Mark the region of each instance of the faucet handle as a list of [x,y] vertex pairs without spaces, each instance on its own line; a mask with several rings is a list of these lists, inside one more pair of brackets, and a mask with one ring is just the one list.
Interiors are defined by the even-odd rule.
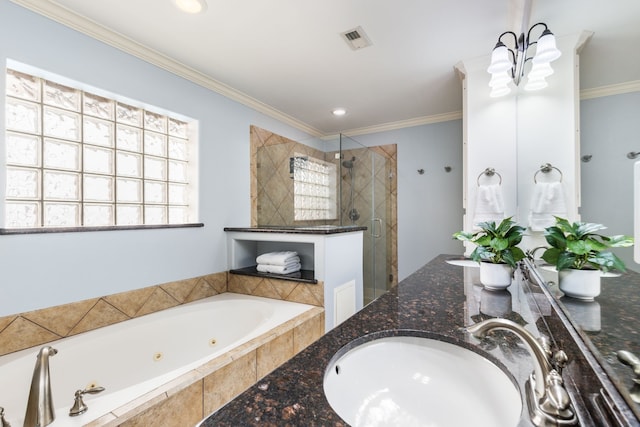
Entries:
[[547,384],[547,396],[554,409],[563,411],[568,408],[570,404],[570,398],[563,384],[563,380],[559,373],[556,370],[552,370],[546,380]]
[[93,387],[82,390],[76,390],[74,398],[74,403],[72,407],[69,411],[69,416],[77,416],[82,414],[87,411],[88,407],[84,402],[82,396],[85,394],[96,394],[101,392],[106,389],[103,387]]
[[620,362],[632,368],[635,376],[633,380],[635,383],[640,384],[640,358],[636,357],[633,353],[625,350],[621,350],[617,352],[617,356]]
[[0,407],[0,427],[11,427],[10,423],[4,418],[4,408],[2,407]]
[[562,371],[567,364],[568,360],[569,360],[567,354],[562,350],[558,350],[553,356],[554,366],[560,375]]

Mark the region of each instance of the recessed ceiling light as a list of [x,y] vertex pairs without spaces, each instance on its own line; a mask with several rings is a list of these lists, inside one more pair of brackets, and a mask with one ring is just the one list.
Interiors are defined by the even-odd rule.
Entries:
[[342,116],[346,114],[346,110],[343,108],[337,108],[333,110],[332,113],[335,116]]
[[175,5],[181,10],[187,13],[194,14],[203,13],[207,8],[207,4],[205,0],[172,0]]

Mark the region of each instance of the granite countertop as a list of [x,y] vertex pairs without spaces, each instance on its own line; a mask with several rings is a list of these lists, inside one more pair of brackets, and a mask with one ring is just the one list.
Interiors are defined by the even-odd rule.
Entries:
[[[640,393],[640,385],[634,383],[632,368],[621,363],[617,358],[616,352],[622,350],[629,351],[640,358],[640,274],[630,270],[620,274],[607,275],[601,279],[601,293],[593,302],[583,301],[564,296],[557,286],[557,277],[553,275],[549,288],[551,294],[557,299],[569,318],[579,329],[589,347],[604,369],[617,387],[622,390],[632,390],[636,393]],[[633,402],[627,399],[636,414],[640,414],[640,403]]]
[[[323,393],[323,381],[325,368],[336,352],[357,338],[380,331],[387,335],[400,334],[407,330],[417,330],[421,334],[456,343],[475,350],[486,356],[511,373],[524,395],[524,382],[533,369],[531,358],[521,345],[519,338],[507,332],[497,331],[481,342],[465,331],[464,327],[490,317],[485,312],[507,318],[534,330],[540,315],[530,310],[529,297],[525,291],[524,281],[516,281],[505,291],[490,293],[477,284],[478,269],[450,265],[444,261],[457,256],[441,255],[325,335],[282,366],[258,382],[235,399],[203,421],[202,427],[237,426],[344,426],[348,425],[331,409]],[[532,425],[526,415],[520,421],[520,426]]]
[[295,234],[335,234],[367,230],[367,226],[345,225],[311,225],[307,226],[267,226],[245,227],[225,227],[223,231],[230,232],[257,232]]

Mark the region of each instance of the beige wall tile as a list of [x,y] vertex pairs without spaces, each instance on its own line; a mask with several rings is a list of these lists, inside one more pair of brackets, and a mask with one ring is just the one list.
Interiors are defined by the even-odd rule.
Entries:
[[193,426],[203,418],[203,393],[202,380],[194,384],[165,400],[162,405],[157,405],[121,424],[122,427],[147,427],[151,426],[174,427],[178,427]]
[[323,312],[310,319],[298,326],[293,330],[294,350],[294,354],[298,353],[321,337],[324,333],[324,312]]
[[[61,337],[21,317],[17,317],[0,335],[0,354],[4,355],[12,352],[43,344],[60,338]],[[34,350],[34,363],[37,350]]]
[[124,292],[104,297],[103,299],[130,317],[134,317],[140,309],[147,301],[155,291],[155,286],[152,286],[136,290]]
[[74,328],[69,333],[69,335],[73,335],[116,323],[129,319],[126,315],[101,299]]
[[286,299],[288,301],[298,302],[318,306],[322,306],[322,303],[318,299],[314,293],[308,288],[315,285],[311,285],[304,283],[299,283],[293,291],[289,295]]
[[198,278],[192,278],[190,279],[182,280],[163,284],[159,286],[180,303],[184,303],[188,295],[192,292],[198,281]]
[[204,378],[204,413],[208,414],[218,409],[238,395],[257,381],[256,364],[256,351],[252,351],[222,368],[216,372]]
[[159,311],[179,305],[179,302],[160,287],[156,287],[153,293],[144,305],[140,309],[136,314],[136,318],[137,317]]
[[293,346],[293,331],[290,330],[267,343],[257,349],[257,375],[258,379],[262,378],[276,368],[288,360],[294,355]]
[[23,317],[30,320],[36,324],[55,333],[56,334],[63,337],[68,335],[69,333],[78,323],[97,303],[99,300],[98,298],[78,302],[40,310],[24,313]]
[[200,278],[192,290],[189,295],[187,295],[184,301],[185,303],[190,302],[196,301],[201,299],[216,295],[220,293],[214,288],[205,280],[202,278]]

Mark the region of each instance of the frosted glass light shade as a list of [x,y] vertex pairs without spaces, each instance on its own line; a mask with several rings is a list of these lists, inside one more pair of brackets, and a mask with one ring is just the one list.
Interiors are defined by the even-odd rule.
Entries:
[[533,59],[533,64],[540,63],[551,62],[557,59],[561,56],[561,52],[557,49],[555,37],[550,31],[546,30],[541,37],[537,41],[536,53]]
[[548,84],[543,76],[539,78],[528,78],[527,84],[525,85],[524,89],[527,91],[534,91],[542,89],[548,86]]
[[553,74],[554,71],[548,62],[544,63],[534,63],[531,69],[528,74],[528,79],[535,79],[544,78]]
[[506,71],[502,73],[497,73],[493,74],[490,80],[489,85],[489,86],[493,88],[497,88],[508,85],[512,80],[512,78],[509,73]]
[[507,48],[504,44],[500,43],[494,48],[492,53],[490,65],[487,70],[490,74],[502,73],[511,69],[513,65],[509,58],[509,53]]

